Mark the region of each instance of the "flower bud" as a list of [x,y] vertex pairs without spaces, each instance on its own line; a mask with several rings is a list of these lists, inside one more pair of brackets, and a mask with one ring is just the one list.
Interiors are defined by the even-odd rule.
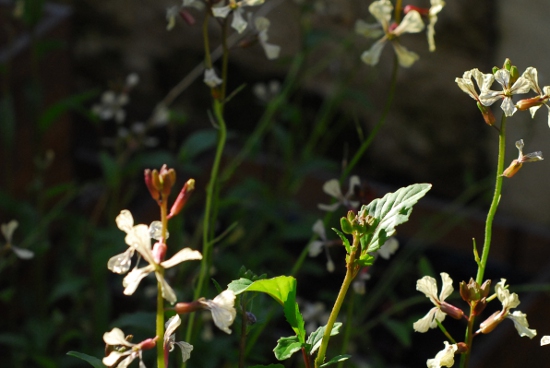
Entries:
[[502,317],[502,313],[501,311],[497,311],[494,313],[488,318],[483,322],[480,325],[480,329],[476,332],[480,333],[478,332],[485,334],[489,333],[494,330],[495,327],[502,322],[503,318]]
[[478,316],[479,315],[483,312],[487,304],[486,299],[484,296],[480,301],[476,303],[473,309],[472,313],[474,316]]
[[455,354],[459,354],[466,353],[468,350],[468,345],[466,343],[462,342],[459,342],[455,345],[457,345],[457,352],[456,350]]
[[176,215],[180,213],[187,201],[191,193],[194,189],[195,183],[195,179],[189,179],[185,184],[179,194],[172,206],[169,213],[167,217],[169,219]]
[[154,200],[158,201],[160,197],[160,194],[158,190],[153,184],[153,180],[152,173],[150,169],[146,169],[144,172],[144,177],[145,183],[151,195]]
[[520,162],[516,159],[514,159],[508,168],[505,170],[504,171],[501,176],[510,178],[514,176],[519,170],[522,166],[522,163]]
[[202,304],[198,301],[194,301],[192,302],[181,302],[176,304],[174,308],[175,312],[179,314],[184,314],[191,313],[196,311],[201,310],[204,308]]
[[166,244],[163,242],[158,242],[154,244],[152,251],[154,261],[158,264],[160,264],[164,259],[166,254],[167,248]]
[[491,108],[483,105],[479,102],[476,103],[478,107],[481,112],[485,122],[487,125],[492,126],[495,124],[496,120]]
[[165,197],[167,197],[170,193],[172,186],[175,184],[176,180],[176,174],[173,168],[168,169],[166,165],[167,164],[164,164],[161,169],[160,173],[159,174],[159,178],[162,185],[162,189],[161,190]]
[[503,69],[507,69],[505,70],[511,71],[512,66],[511,61],[509,58],[506,58],[503,64],[502,70]]
[[512,65],[510,69],[510,87],[517,81],[520,75],[518,70],[516,66],[514,65]]
[[480,289],[481,293],[481,298],[487,298],[490,292],[491,282],[490,278],[489,280],[488,278],[482,285]]
[[543,104],[547,99],[539,96],[535,96],[535,97],[524,99],[521,100],[516,103],[516,108],[521,111],[524,111],[529,109],[532,107],[539,106]]
[[453,318],[456,319],[460,320],[464,317],[464,313],[461,309],[450,304],[444,301],[440,303],[440,307],[441,311]]
[[[342,231],[343,232],[347,234],[352,234],[353,232],[353,228],[352,224],[346,217],[342,217],[340,220],[340,224]],[[351,210],[350,212],[352,212]]]
[[149,338],[139,343],[139,346],[141,350],[148,350],[153,349],[156,345],[156,341],[158,340],[158,336],[154,337],[156,338]]

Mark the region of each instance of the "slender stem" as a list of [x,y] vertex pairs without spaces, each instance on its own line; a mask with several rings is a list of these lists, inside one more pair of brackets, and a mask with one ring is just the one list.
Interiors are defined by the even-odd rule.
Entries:
[[[217,182],[218,174],[221,160],[227,136],[226,125],[222,112],[222,101],[214,100],[213,108],[215,117],[218,125],[218,139],[216,152],[210,176],[210,180],[207,185],[206,190],[206,198],[205,213],[203,221],[203,244],[201,266],[197,286],[194,295],[195,301],[202,295],[204,286],[210,267],[211,260],[210,255],[212,244],[210,233],[210,226],[213,221],[211,217],[213,205],[216,199],[214,195]],[[191,341],[193,327],[195,314],[190,314],[189,319],[186,337],[186,341]]]
[[490,208],[486,220],[484,243],[482,253],[481,260],[478,266],[478,270],[476,278],[476,282],[480,285],[482,284],[491,244],[492,232],[492,224],[500,201],[503,178],[502,174],[504,169],[506,135],[506,117],[503,113],[501,120],[501,124],[499,132],[499,139],[498,158],[496,174],[495,190]]
[[[499,131],[499,141],[497,165],[494,194],[488,214],[486,219],[484,243],[481,258],[478,264],[478,270],[476,278],[476,281],[480,286],[483,282],[483,280],[490,249],[492,236],[492,225],[500,201],[503,179],[502,175],[504,168],[506,133],[506,117],[503,113],[501,120],[501,125]],[[462,368],[468,367],[472,346],[473,339],[474,335],[473,326],[475,318],[471,307],[470,315],[466,332],[465,339],[468,349],[461,357],[460,366]]]
[[246,343],[247,337],[247,326],[246,311],[245,304],[244,300],[241,299],[241,333],[239,345],[239,368],[244,368],[245,360]]
[[302,347],[302,354],[305,366],[307,367],[305,368],[309,368],[311,367],[311,363],[308,355],[304,347]]
[[440,321],[436,319],[435,321],[436,321],[438,326],[443,333],[449,340],[452,344],[456,344],[456,340],[455,340],[441,323]]
[[[162,294],[162,284],[159,282],[157,282],[157,301],[156,324],[156,335],[161,342],[164,335],[164,300]],[[162,230],[161,234],[163,243],[165,242],[167,230],[167,196],[162,195],[162,200],[160,205],[161,215]],[[165,368],[164,355],[164,347],[162,343],[158,342],[156,346],[157,348],[157,368]],[[162,277],[165,270],[161,267],[154,272],[161,273]]]
[[[222,48],[223,52],[222,59],[222,76],[221,95],[220,100],[223,101],[225,100],[227,91],[228,71],[229,52],[228,43],[228,23],[225,18],[222,25]],[[222,104],[221,106],[223,114],[223,109],[224,105]]]
[[349,255],[349,261],[346,265],[346,274],[334,305],[326,325],[322,340],[315,363],[315,368],[317,368],[324,363],[326,352],[331,334],[332,329],[335,323],[349,287],[357,272],[357,267],[355,263],[360,248],[359,239],[360,239],[359,235],[353,234],[353,243],[351,247],[351,252]]
[[212,67],[212,60],[210,51],[209,40],[209,34],[208,30],[209,16],[210,16],[209,12],[206,12],[205,17],[203,24],[203,39],[205,51],[205,61],[204,61],[206,69],[211,69]]

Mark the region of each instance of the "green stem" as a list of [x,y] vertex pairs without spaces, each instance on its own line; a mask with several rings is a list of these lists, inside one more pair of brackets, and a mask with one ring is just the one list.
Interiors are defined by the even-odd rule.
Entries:
[[[156,335],[161,342],[165,334],[164,333],[164,300],[162,294],[162,285],[159,281],[157,284],[157,300],[156,323]],[[162,195],[162,201],[160,205],[161,215],[162,230],[161,234],[163,243],[165,242],[167,230],[167,196]],[[164,355],[164,347],[162,343],[158,341],[156,345],[157,349],[157,368],[165,368]],[[155,272],[160,273],[164,277],[164,269],[159,266]]]
[[[500,201],[503,179],[502,175],[504,168],[506,133],[506,117],[503,113],[501,120],[501,124],[499,132],[499,140],[497,166],[494,193],[490,208],[486,219],[484,243],[481,258],[478,264],[478,270],[476,278],[476,282],[480,285],[482,284],[490,250],[492,235],[492,225]],[[468,367],[472,346],[473,339],[474,335],[473,326],[475,318],[471,309],[468,325],[466,332],[465,339],[468,349],[461,357],[460,366],[462,368]]]
[[353,242],[346,267],[346,273],[341,287],[334,305],[326,325],[322,340],[315,363],[315,368],[317,368],[324,363],[326,352],[330,338],[332,329],[342,306],[347,292],[351,284],[357,273],[357,267],[355,263],[360,247],[359,241],[360,237],[356,233],[353,236]]
[[480,285],[482,284],[487,262],[491,244],[492,232],[492,224],[500,201],[503,178],[502,174],[504,169],[506,135],[506,117],[503,113],[501,120],[501,124],[499,132],[499,139],[498,158],[496,174],[496,181],[494,193],[491,205],[486,220],[484,243],[482,253],[481,260],[478,266],[478,270],[476,278],[476,282]]
[[[210,176],[210,180],[207,185],[206,190],[206,198],[205,213],[203,221],[203,244],[201,266],[197,286],[194,295],[195,300],[199,298],[203,293],[204,284],[209,272],[211,260],[210,255],[212,244],[210,233],[210,226],[213,221],[211,214],[215,200],[215,191],[218,175],[221,160],[227,136],[226,125],[222,111],[222,103],[218,100],[214,100],[213,108],[215,117],[218,125],[218,139],[216,152]],[[189,319],[186,337],[186,341],[191,341],[193,327],[195,314],[190,314]]]

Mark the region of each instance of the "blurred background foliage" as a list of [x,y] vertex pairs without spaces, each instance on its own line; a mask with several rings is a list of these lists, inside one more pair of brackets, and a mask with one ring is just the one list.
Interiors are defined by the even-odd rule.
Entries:
[[[177,29],[167,33],[164,14],[171,1],[61,1],[25,0],[0,2],[0,154],[0,222],[19,221],[12,244],[34,251],[32,260],[22,260],[5,251],[0,259],[0,353],[3,365],[11,367],[78,367],[84,363],[65,354],[71,349],[102,357],[102,334],[116,326],[141,338],[154,335],[154,298],[146,286],[130,297],[122,295],[121,277],[106,270],[107,259],[125,249],[123,233],[116,228],[114,219],[121,209],[130,209],[139,224],[158,219],[158,210],[143,184],[143,170],[165,164],[176,169],[180,186],[190,177],[196,178],[196,190],[182,215],[171,220],[169,245],[200,249],[204,194],[216,143],[216,130],[208,116],[211,98],[200,74],[188,74],[203,61],[200,27],[179,22]],[[358,56],[368,45],[353,33],[353,24],[359,15],[366,19],[369,2],[339,1],[272,2],[270,40],[282,46],[281,59],[267,62],[259,45],[233,49],[230,66],[229,92],[245,86],[226,106],[229,140],[222,160],[220,200],[216,207],[216,235],[223,235],[214,249],[211,277],[223,287],[246,269],[270,276],[290,274],[308,242],[315,219],[325,216],[316,205],[330,201],[321,189],[324,182],[339,175],[377,123],[387,96],[391,58],[384,54],[378,69],[363,65]],[[485,149],[488,132],[475,108],[453,99],[461,94],[452,81],[470,67],[492,67],[490,45],[495,33],[491,7],[471,2],[450,5],[449,15],[442,15],[437,33],[438,55],[418,50],[421,60],[411,70],[400,70],[396,101],[387,123],[354,170],[363,182],[355,197],[364,203],[414,181],[434,183],[432,199],[414,213],[410,224],[397,234],[402,247],[391,261],[380,260],[370,271],[366,295],[350,295],[345,320],[353,320],[354,327],[334,340],[334,349],[349,338],[354,357],[349,367],[418,367],[440,350],[440,334],[413,335],[411,324],[426,312],[425,298],[414,291],[416,278],[445,271],[457,282],[474,274],[470,237],[482,237],[482,222],[472,212],[487,205],[492,173]],[[330,248],[337,270],[327,273],[325,257],[307,258],[297,271],[298,292],[303,304],[321,302],[328,311],[343,277],[343,249]],[[276,305],[259,295],[246,304],[257,319],[246,350],[249,365],[275,363],[272,351],[278,337],[290,334]],[[210,322],[200,317],[190,367],[232,367],[237,362],[237,335],[227,336],[213,330]],[[508,234],[524,240],[523,228],[502,229],[505,245],[490,269],[488,277],[508,277],[511,283],[532,281],[538,270],[518,266],[518,256]],[[184,265],[168,275],[181,301],[190,300],[197,265]],[[183,80],[186,87],[174,96],[166,93]],[[465,22],[466,7],[474,3],[478,11]],[[410,46],[427,50],[423,36]],[[210,283],[207,298],[215,295],[214,283]],[[104,99],[107,89],[112,93],[109,106]],[[332,227],[346,210],[334,214]],[[157,103],[171,99],[167,110]]]

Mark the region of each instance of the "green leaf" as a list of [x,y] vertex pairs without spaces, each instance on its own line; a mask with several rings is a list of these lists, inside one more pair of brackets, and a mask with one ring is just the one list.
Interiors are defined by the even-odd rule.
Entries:
[[331,359],[327,362],[321,365],[320,364],[320,368],[326,367],[337,363],[342,362],[349,359],[352,356],[350,355],[345,354],[343,355],[339,355]]
[[335,228],[332,228],[332,229],[341,239],[346,249],[346,252],[349,254],[351,251],[351,247],[349,241],[345,235],[342,232]]
[[377,250],[382,246],[384,241],[395,233],[395,227],[407,221],[412,211],[412,207],[431,189],[431,184],[414,184],[400,189],[393,193],[386,194],[383,198],[374,200],[359,211],[361,216],[369,215],[375,218],[375,230],[369,234],[373,234],[368,244],[364,244],[368,237],[361,237],[362,249],[367,248],[367,252],[371,253]]
[[305,333],[304,321],[296,301],[296,279],[290,276],[279,276],[274,278],[258,280],[253,282],[242,278],[233,282],[228,285],[228,289],[232,290],[237,294],[247,291],[251,291],[262,292],[268,294],[283,306],[285,316],[292,328],[296,333],[302,343],[305,342]]
[[69,351],[66,355],[72,356],[78,358],[87,362],[91,365],[96,368],[105,368],[105,365],[98,358],[82,353],[74,351]]
[[302,347],[302,343],[299,341],[297,336],[292,336],[290,337],[282,337],[278,340],[278,344],[273,350],[275,355],[278,360],[285,360],[291,357],[295,352],[300,351]]
[[[307,342],[311,347],[308,352],[311,355],[320,347],[322,339],[326,329],[326,325],[318,327],[316,331],[312,332],[308,337]],[[331,332],[331,336],[337,335],[342,324],[341,322],[336,322],[333,326]]]
[[365,254],[361,254],[359,260],[358,259],[358,264],[362,267],[370,266],[374,263],[375,259],[375,257],[367,253],[363,253]]

